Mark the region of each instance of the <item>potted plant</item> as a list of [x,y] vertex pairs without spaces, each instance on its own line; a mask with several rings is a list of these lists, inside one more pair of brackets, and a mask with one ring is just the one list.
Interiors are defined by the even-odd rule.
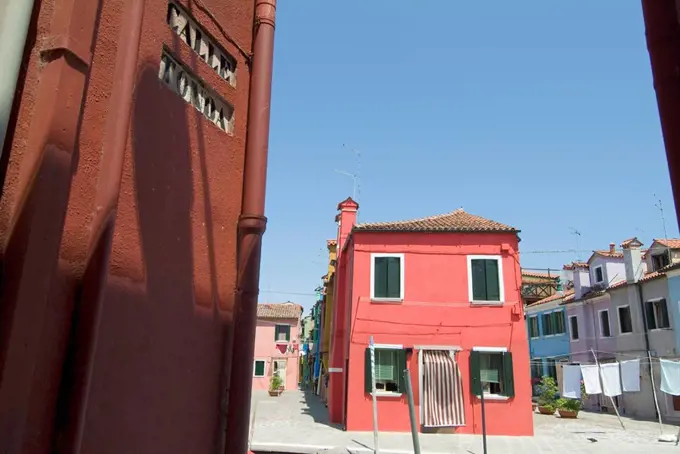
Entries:
[[270,396],[279,396],[283,391],[283,382],[281,378],[278,373],[274,373],[270,379],[269,388],[268,392]]
[[548,376],[543,376],[539,385],[540,394],[538,400],[538,410],[540,414],[549,415],[553,415],[556,410],[556,404],[558,393],[558,388],[555,379]]
[[585,389],[583,382],[581,382],[581,396],[579,399],[561,398],[557,400],[556,404],[558,412],[561,418],[570,419],[577,418],[578,414],[582,407],[584,400],[588,398]]

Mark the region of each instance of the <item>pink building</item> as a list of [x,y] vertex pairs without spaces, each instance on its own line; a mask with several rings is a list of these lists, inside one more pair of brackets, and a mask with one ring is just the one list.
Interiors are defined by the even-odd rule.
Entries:
[[257,321],[253,371],[253,390],[268,390],[271,376],[277,371],[283,379],[285,390],[297,389],[299,377],[299,354],[302,306],[290,302],[285,303],[267,304],[258,304],[257,313]]
[[372,406],[369,337],[374,337],[379,430],[407,432],[410,428],[404,374],[407,368],[412,383],[418,422],[422,432],[439,431],[472,434],[482,433],[480,395],[484,395],[487,432],[492,435],[533,435],[528,342],[520,291],[519,238],[515,228],[458,210],[447,214],[409,221],[355,225],[358,206],[351,198],[338,205],[338,257],[331,339],[330,385],[328,403],[330,421],[344,425],[347,431],[370,431],[372,427]]

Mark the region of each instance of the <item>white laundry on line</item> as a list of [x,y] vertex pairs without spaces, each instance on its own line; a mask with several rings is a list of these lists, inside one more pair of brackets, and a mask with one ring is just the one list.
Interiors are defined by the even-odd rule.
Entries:
[[622,388],[624,392],[640,392],[640,362],[638,358],[634,360],[624,361],[620,362]]
[[676,396],[680,396],[680,362],[665,360],[660,358],[661,380],[660,388],[664,393]]
[[580,399],[581,395],[581,368],[577,365],[564,365],[562,369],[563,373],[562,380],[562,397],[574,399]]
[[601,394],[602,390],[600,382],[598,367],[597,365],[582,365],[580,366],[585,388],[585,390],[588,395],[592,395]]
[[620,363],[617,362],[613,363],[600,364],[600,372],[602,379],[602,386],[605,396],[612,397],[618,396],[622,394],[621,385],[621,378],[619,364]]

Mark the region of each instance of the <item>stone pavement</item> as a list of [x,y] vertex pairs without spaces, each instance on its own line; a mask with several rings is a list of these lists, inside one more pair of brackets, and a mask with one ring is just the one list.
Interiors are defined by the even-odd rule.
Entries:
[[[348,452],[361,454],[373,452],[373,432],[345,432],[329,423],[326,409],[316,396],[299,391],[287,391],[277,398],[271,398],[265,393],[254,392],[251,414],[251,450],[255,452],[296,453],[315,453],[323,451]],[[680,454],[680,446],[658,442],[659,428],[658,423],[623,418],[627,431],[622,430],[615,416],[581,412],[577,420],[561,420],[555,416],[534,415],[535,437],[514,437],[498,436],[488,437],[488,453],[495,454],[561,453],[636,454],[646,452]],[[482,454],[482,437],[478,435],[420,434],[421,454]],[[380,454],[405,454],[413,452],[410,433],[384,433],[379,434]],[[679,428],[665,425],[664,433],[675,435]]]

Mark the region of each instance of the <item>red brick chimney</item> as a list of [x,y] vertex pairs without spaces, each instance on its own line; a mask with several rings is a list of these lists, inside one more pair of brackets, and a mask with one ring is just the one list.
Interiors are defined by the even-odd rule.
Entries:
[[337,209],[339,212],[335,219],[338,224],[337,253],[338,258],[341,254],[345,243],[353,227],[356,223],[357,213],[359,206],[351,197],[349,197],[338,204]]
[[615,247],[615,243],[610,243],[609,248],[610,255],[611,254],[615,254],[616,250]]

